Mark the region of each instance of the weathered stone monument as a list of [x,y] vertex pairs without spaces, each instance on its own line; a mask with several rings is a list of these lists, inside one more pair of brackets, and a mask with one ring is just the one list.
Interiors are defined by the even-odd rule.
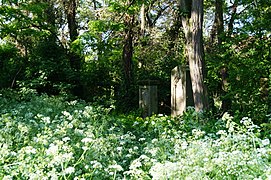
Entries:
[[153,114],[157,114],[158,112],[158,102],[157,89],[158,81],[151,80],[148,80],[144,81],[140,81],[139,84],[139,108],[142,109],[142,115],[144,118]]
[[172,70],[171,75],[171,115],[173,116],[182,115],[184,111],[185,111],[187,106],[194,106],[193,95],[192,90],[192,86],[189,69],[185,66],[177,66]]

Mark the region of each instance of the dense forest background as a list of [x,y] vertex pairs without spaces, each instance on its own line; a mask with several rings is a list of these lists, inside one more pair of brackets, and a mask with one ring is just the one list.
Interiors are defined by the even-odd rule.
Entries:
[[[38,94],[59,95],[64,95],[72,99],[78,98],[106,106],[114,106],[118,112],[127,112],[138,109],[138,85],[140,81],[150,79],[159,81],[159,113],[170,114],[170,77],[171,71],[176,65],[187,65],[186,50],[186,38],[182,21],[184,16],[189,16],[182,4],[190,1],[166,0],[102,0],[0,0],[0,89],[14,88],[22,93],[28,90],[35,90]],[[219,115],[224,112],[228,112],[237,117],[249,116],[259,123],[265,122],[270,111],[270,97],[268,93],[270,81],[271,55],[270,25],[271,13],[271,1],[263,0],[205,0],[204,4],[203,39],[201,43],[204,48],[204,82],[208,90],[209,108],[213,114]]]

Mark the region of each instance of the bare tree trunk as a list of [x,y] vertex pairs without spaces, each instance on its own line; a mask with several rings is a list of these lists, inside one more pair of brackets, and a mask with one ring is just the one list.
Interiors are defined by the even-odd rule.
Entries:
[[124,70],[124,74],[125,82],[127,88],[131,88],[130,87],[132,80],[132,66],[133,48],[133,32],[132,28],[134,19],[134,17],[133,17],[128,16],[125,22],[126,27],[124,37],[123,55]]
[[76,39],[78,36],[78,34],[76,20],[76,9],[77,7],[76,0],[69,0],[68,2],[64,1],[65,8],[67,19],[69,31],[69,33],[71,41],[77,40]]
[[186,41],[186,56],[188,60],[189,64],[190,73],[192,84],[193,95],[195,106],[196,111],[204,110],[207,106],[207,100],[206,91],[204,83],[204,57],[202,37],[203,13],[203,0],[188,0],[181,0],[181,9],[185,15],[182,18],[182,23],[185,35]]
[[144,35],[145,31],[145,7],[144,2],[141,7],[140,13],[141,25],[141,34]]
[[224,0],[216,0],[215,3],[215,18],[210,37],[211,43],[214,43],[217,39],[217,43],[220,45],[222,43],[222,39],[221,35],[223,34],[224,30],[224,26],[223,21],[224,23],[223,16],[223,4]]
[[235,0],[234,3],[231,8],[232,10],[232,12],[230,20],[228,26],[228,36],[230,36],[233,32],[233,27],[234,21],[236,17],[237,12],[237,8],[239,0]]
[[118,103],[119,101],[119,106],[121,106],[121,110],[127,112],[131,110],[131,107],[134,107],[135,103],[135,92],[133,88],[133,38],[134,34],[133,30],[134,22],[134,17],[133,15],[129,15],[127,14],[124,20],[125,28],[123,36],[123,44],[122,55],[123,75],[123,81],[119,90],[120,96],[116,97],[121,99],[119,99]]
[[[79,34],[78,33],[78,29],[76,21],[76,11],[77,5],[76,0],[67,0],[69,1],[64,0],[63,3],[64,6],[67,19],[68,27],[69,31],[70,41],[71,43],[77,39]],[[69,55],[71,66],[73,68],[78,71],[80,70],[81,64],[81,59],[75,52],[71,51]]]

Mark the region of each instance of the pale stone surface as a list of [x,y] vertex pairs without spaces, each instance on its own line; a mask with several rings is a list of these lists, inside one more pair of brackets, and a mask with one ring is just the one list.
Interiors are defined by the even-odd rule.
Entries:
[[185,67],[182,67],[178,66],[174,68],[171,73],[171,115],[173,116],[182,115],[186,108],[186,76]]
[[173,69],[172,68],[171,77],[171,115],[173,116],[182,115],[184,111],[185,111],[187,106],[192,106],[194,105],[193,98],[191,80],[190,76],[189,71],[185,66],[178,66]]

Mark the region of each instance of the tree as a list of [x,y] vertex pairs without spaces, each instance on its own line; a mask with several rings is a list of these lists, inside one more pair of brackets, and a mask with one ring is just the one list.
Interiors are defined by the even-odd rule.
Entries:
[[215,12],[214,23],[211,31],[210,38],[211,43],[213,43],[217,42],[218,45],[221,45],[222,41],[222,36],[224,32],[224,27],[223,12],[223,8],[224,0],[215,0]]
[[[67,21],[69,31],[70,45],[71,46],[72,46],[72,44],[78,37],[79,36],[77,23],[76,20],[77,1],[78,0],[67,0],[69,1],[63,0],[63,4]],[[79,55],[75,53],[71,47],[70,47],[69,57],[71,65],[71,67],[75,69],[76,71],[80,71],[81,65],[81,59]]]
[[267,93],[270,69],[270,34],[271,30],[268,22],[271,16],[271,5],[269,1],[262,0],[256,1],[250,0],[238,1],[240,0],[224,1],[216,0],[216,5],[214,1],[211,8],[216,11],[211,10],[217,18],[221,12],[217,12],[223,4],[223,18],[224,32],[217,32],[218,20],[214,20],[213,30],[210,36],[213,40],[206,49],[206,59],[208,70],[208,79],[209,92],[214,96],[218,110],[224,112],[226,111],[240,117],[247,116],[257,119],[258,122],[265,120],[268,108],[268,93]]
[[193,95],[195,106],[196,111],[204,110],[207,106],[207,100],[206,91],[204,83],[204,61],[203,42],[202,37],[203,15],[203,0],[180,0],[180,4],[182,16],[182,24],[185,36],[186,44],[186,57],[188,61],[189,65],[190,73],[192,84]]

